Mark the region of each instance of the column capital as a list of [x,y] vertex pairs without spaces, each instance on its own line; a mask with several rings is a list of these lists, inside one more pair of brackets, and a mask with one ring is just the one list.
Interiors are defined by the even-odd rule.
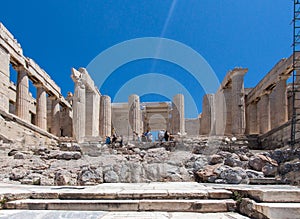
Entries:
[[232,78],[236,76],[243,76],[248,72],[248,68],[236,67],[234,69],[230,71],[230,77]]
[[279,75],[278,78],[278,80],[286,80],[291,76],[289,75]]
[[41,82],[37,82],[33,84],[36,88],[44,88],[42,83]]
[[24,73],[24,70],[27,74],[28,71],[25,66],[21,65],[19,65],[15,67],[15,70],[18,72],[23,71]]

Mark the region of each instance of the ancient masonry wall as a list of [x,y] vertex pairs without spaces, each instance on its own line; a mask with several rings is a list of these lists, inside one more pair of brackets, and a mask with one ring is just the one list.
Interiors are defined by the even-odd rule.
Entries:
[[227,73],[218,91],[214,94],[206,94],[203,99],[203,103],[202,106],[203,110],[201,115],[200,124],[200,135],[241,135],[245,134],[245,129],[246,125],[245,120],[245,101],[244,80],[244,76],[248,69],[239,68],[235,68]]
[[[290,121],[292,108],[291,103],[291,97],[287,83],[287,79],[291,76],[292,68],[292,55],[289,58],[280,60],[262,80],[252,89],[244,89],[244,76],[248,69],[236,68],[227,73],[218,90],[215,94],[206,94],[203,99],[203,110],[200,116],[200,134],[205,135],[258,135],[262,147],[270,147],[270,145],[286,145],[290,136]],[[300,107],[300,100],[295,104]],[[300,140],[300,134],[295,137]],[[300,80],[298,77],[296,80]]]
[[[15,136],[9,140],[12,140],[24,137],[23,133],[29,130],[37,135],[41,142],[45,142],[49,139],[56,139],[64,133],[62,123],[66,123],[60,121],[61,116],[61,112],[70,112],[72,109],[68,101],[64,99],[59,88],[46,72],[42,69],[31,59],[23,55],[23,51],[20,45],[11,33],[0,22],[0,107],[0,113],[2,117],[8,119],[10,125],[1,127],[1,134],[6,136],[8,139],[11,132],[10,128],[4,129],[13,124],[21,129],[24,128],[24,132],[17,132]],[[37,90],[37,96],[35,100],[32,96],[29,91],[29,82],[30,80]],[[17,82],[15,86],[10,79],[11,78],[10,65],[17,73]],[[50,111],[48,104],[50,98],[53,103]],[[51,120],[52,124],[48,124],[49,120]],[[32,137],[32,141],[34,141],[36,137]],[[48,114],[49,111],[53,112]]]

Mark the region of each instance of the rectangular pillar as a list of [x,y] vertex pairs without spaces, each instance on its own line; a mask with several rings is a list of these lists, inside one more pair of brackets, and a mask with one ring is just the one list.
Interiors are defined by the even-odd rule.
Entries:
[[257,106],[258,108],[259,124],[259,133],[262,134],[263,134],[269,131],[271,126],[270,125],[270,110],[269,97],[269,93],[266,93],[262,96],[261,96]]
[[286,88],[286,79],[282,79],[277,82],[275,87],[272,91],[270,95],[270,107],[271,125],[271,129],[275,128],[287,122],[288,118],[288,112]]
[[249,134],[257,134],[259,133],[258,126],[257,109],[257,102],[251,102],[246,108],[246,130],[247,128],[246,133]]

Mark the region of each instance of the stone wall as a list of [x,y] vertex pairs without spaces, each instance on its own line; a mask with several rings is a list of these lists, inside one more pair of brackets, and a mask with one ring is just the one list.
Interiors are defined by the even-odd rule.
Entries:
[[[37,129],[37,135],[41,129],[46,133],[44,136],[52,138],[50,132],[56,136],[61,136],[63,127],[61,120],[62,112],[70,112],[72,109],[68,101],[65,100],[61,93],[60,89],[47,73],[33,60],[24,56],[21,46],[10,32],[0,22],[0,110],[2,117],[11,117],[15,119],[9,121],[15,124],[16,127],[20,126],[29,127],[33,130]],[[10,66],[17,72],[17,81],[15,86],[10,79],[11,75]],[[29,86],[30,82],[35,86],[37,95],[35,100],[29,92]],[[51,113],[48,114],[48,104],[50,98],[52,102]],[[72,134],[69,132],[65,132],[67,135]],[[2,134],[3,135],[10,134],[3,132]],[[47,118],[49,114],[52,118]],[[47,124],[49,120],[51,123]]]

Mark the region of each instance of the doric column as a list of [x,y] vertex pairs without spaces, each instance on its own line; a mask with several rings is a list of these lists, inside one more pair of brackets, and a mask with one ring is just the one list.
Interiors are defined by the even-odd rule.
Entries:
[[184,97],[182,94],[178,94],[173,97],[173,101],[172,103],[173,107],[172,114],[172,122],[173,130],[172,130],[174,134],[180,133],[181,134],[185,134],[185,127],[184,108]]
[[272,91],[270,95],[270,107],[271,125],[271,129],[275,128],[287,122],[288,118],[288,111],[287,100],[286,87],[286,83],[287,77],[283,77],[278,81],[277,81],[276,85]]
[[99,116],[100,98],[100,94],[96,93],[92,90],[86,89],[86,131],[85,135],[88,136],[99,136]]
[[259,132],[258,122],[257,113],[257,102],[251,102],[246,108],[247,126],[246,124],[247,130],[247,134],[258,134]]
[[111,136],[111,100],[109,96],[105,95],[102,95],[100,101],[100,135],[103,137],[107,136]]
[[138,95],[132,94],[134,95],[130,95],[128,100],[129,112],[129,123],[131,127],[132,131],[137,132],[135,133],[141,134],[141,119],[140,100]]
[[29,81],[27,71],[22,67],[20,67],[17,69],[18,73],[17,83],[16,100],[16,115],[22,119],[28,122],[30,122],[29,107],[28,93],[29,91]]
[[257,108],[257,112],[259,119],[259,133],[262,134],[263,134],[270,130],[270,110],[269,93],[271,92],[265,92],[260,98],[260,99],[258,102]]
[[37,89],[37,93],[36,104],[37,104],[36,109],[36,117],[37,121],[36,125],[42,129],[45,130],[47,130],[47,97],[45,89],[43,88],[41,84],[36,84]]
[[51,112],[52,117],[51,128],[51,133],[55,135],[56,136],[60,136],[60,106],[59,101],[56,97],[52,97]]
[[4,50],[0,47],[0,90],[0,109],[8,113],[9,111],[9,101],[8,92],[10,81],[10,72],[9,68],[10,60],[10,55]]
[[82,81],[83,80],[77,80],[79,81],[75,81],[75,86],[73,100],[73,132],[74,136],[78,142],[83,142],[84,140],[85,135],[86,111],[85,113],[86,108],[85,104],[86,104],[85,86]]
[[206,94],[203,98],[202,107],[201,122],[200,131],[201,135],[207,135],[211,133],[213,133],[214,115],[214,95],[212,94]]
[[232,86],[232,103],[231,107],[232,113],[231,111],[232,119],[232,134],[244,134],[245,132],[245,108],[244,87],[244,76],[248,69],[238,68],[233,69],[231,74]]
[[231,134],[232,132],[232,112],[231,108],[232,104],[232,99],[231,97],[232,91],[231,87],[227,87],[223,89],[224,96],[225,102],[225,104],[226,108],[224,117],[226,117],[225,122],[225,134]]

